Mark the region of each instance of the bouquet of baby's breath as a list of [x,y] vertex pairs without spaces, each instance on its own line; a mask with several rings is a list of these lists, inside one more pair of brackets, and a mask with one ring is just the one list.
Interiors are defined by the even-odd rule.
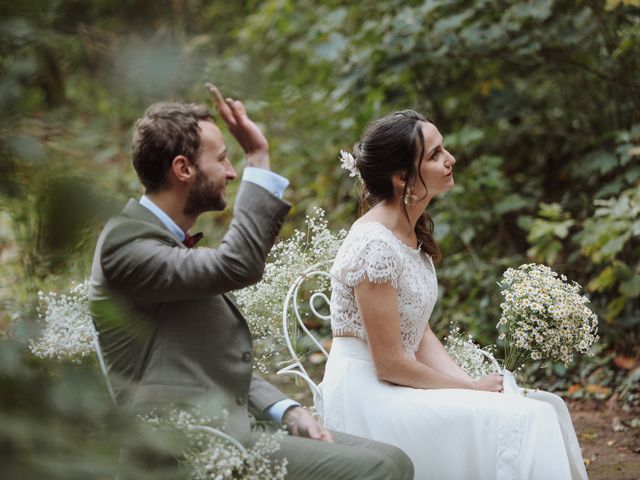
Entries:
[[38,293],[39,301],[39,318],[44,324],[40,336],[30,342],[29,347],[33,354],[44,359],[53,359],[58,361],[69,360],[79,364],[86,357],[93,353],[93,339],[92,334],[93,326],[90,314],[88,298],[88,289],[89,279],[82,283],[74,285],[67,293],[60,294],[53,292],[45,293],[41,291]]
[[[314,264],[322,264],[328,269],[346,235],[346,230],[341,230],[335,233],[329,230],[322,209],[316,208],[306,218],[307,232],[296,230],[291,237],[276,244],[271,251],[265,267],[263,279],[257,284],[236,292],[236,299],[247,319],[254,338],[256,354],[256,367],[263,372],[268,371],[268,361],[284,350],[284,338],[280,323],[282,315],[283,304],[288,291],[294,279]],[[326,290],[330,284],[326,278],[320,278],[315,288],[318,291]]]
[[507,269],[499,283],[504,300],[501,304],[502,315],[498,323],[499,339],[504,341],[505,353],[504,367],[512,372],[529,360],[543,360],[562,361],[566,366],[573,358],[574,353],[588,353],[591,346],[598,340],[597,331],[598,319],[588,306],[589,300],[581,294],[581,287],[575,282],[568,282],[564,275],[559,275],[546,266],[535,264],[525,264],[516,269]]
[[494,373],[500,373],[501,369],[494,359],[490,346],[483,349],[476,343],[471,335],[464,336],[457,325],[451,324],[448,336],[445,339],[445,347],[450,357],[469,375],[475,379]]
[[287,459],[277,460],[270,456],[279,450],[281,440],[287,433],[283,430],[278,430],[272,433],[263,433],[256,442],[246,449],[233,440],[205,430],[202,426],[212,426],[223,431],[226,420],[226,415],[219,419],[213,419],[203,414],[196,408],[174,408],[168,411],[156,411],[140,416],[140,419],[159,431],[175,431],[185,436],[186,443],[178,459],[190,471],[192,480],[225,480],[229,479],[256,480],[284,480],[287,472]]

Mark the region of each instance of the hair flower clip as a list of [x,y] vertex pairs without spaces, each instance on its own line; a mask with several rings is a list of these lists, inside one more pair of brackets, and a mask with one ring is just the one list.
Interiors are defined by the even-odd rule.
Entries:
[[339,158],[341,162],[341,167],[349,172],[350,177],[356,177],[361,180],[361,176],[359,171],[356,165],[356,161],[352,154],[343,150],[340,150]]

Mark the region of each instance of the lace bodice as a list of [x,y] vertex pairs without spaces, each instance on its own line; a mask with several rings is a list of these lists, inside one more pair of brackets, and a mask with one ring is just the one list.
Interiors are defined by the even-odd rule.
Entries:
[[431,258],[427,254],[411,248],[394,236],[392,232],[380,223],[366,222],[354,224],[340,248],[331,270],[332,293],[331,298],[331,328],[334,336],[349,335],[366,340],[366,332],[355,300],[354,287],[364,279],[365,275],[373,283],[389,283],[397,289],[398,301],[398,310],[403,349],[412,356],[417,350],[437,298],[437,279]]

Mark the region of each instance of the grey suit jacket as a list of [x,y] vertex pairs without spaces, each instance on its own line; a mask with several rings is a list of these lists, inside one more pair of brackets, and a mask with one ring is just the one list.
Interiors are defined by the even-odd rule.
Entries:
[[214,401],[229,413],[227,431],[243,439],[250,431],[249,408],[259,418],[271,404],[286,398],[284,394],[252,372],[253,358],[251,336],[245,319],[226,293],[258,282],[262,276],[266,257],[274,242],[290,206],[255,184],[242,182],[234,207],[234,218],[219,247],[186,249],[153,213],[132,199],[120,214],[109,220],[99,237],[93,261],[90,295],[92,314],[106,361],[114,372],[134,383],[133,407],[143,404],[195,403]]

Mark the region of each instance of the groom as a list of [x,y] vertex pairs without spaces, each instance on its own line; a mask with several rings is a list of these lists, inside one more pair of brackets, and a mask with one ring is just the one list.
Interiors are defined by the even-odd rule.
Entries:
[[99,238],[93,261],[90,295],[93,317],[108,365],[136,387],[130,403],[136,408],[143,405],[215,403],[228,413],[226,431],[242,441],[252,441],[252,417],[284,424],[289,432],[276,456],[288,458],[288,478],[293,479],[411,479],[414,471],[409,457],[395,447],[327,430],[306,411],[252,371],[252,343],[247,323],[227,293],[260,281],[266,257],[277,236],[290,206],[281,199],[289,181],[270,171],[268,143],[258,127],[248,117],[241,102],[222,98],[215,86],[208,85],[220,116],[245,152],[246,164],[233,211],[233,219],[218,248],[192,248],[202,235],[187,233],[201,213],[226,208],[226,184],[238,176],[228,157],[223,137],[206,106],[178,103],[153,104],[135,124],[133,140],[133,165],[146,192],[139,201],[131,198],[121,213],[108,221]]

